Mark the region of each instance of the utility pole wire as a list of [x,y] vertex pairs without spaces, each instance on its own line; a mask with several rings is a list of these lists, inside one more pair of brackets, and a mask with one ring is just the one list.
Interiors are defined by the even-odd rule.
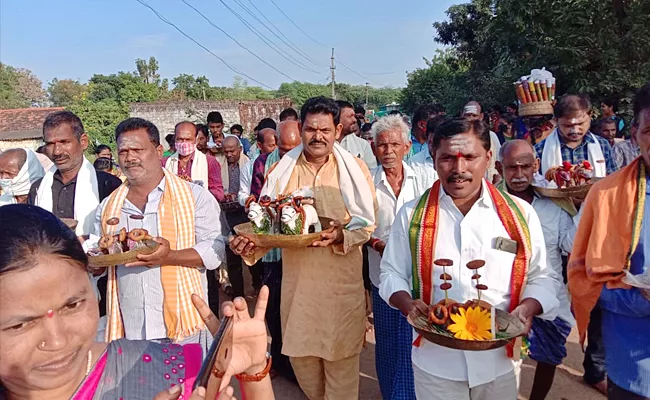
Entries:
[[265,16],[253,2],[252,0],[247,0],[252,6],[274,29],[269,28],[266,24],[262,21],[248,8],[239,0],[233,0],[258,22],[262,25],[276,37],[291,49],[308,61],[314,65],[318,67],[323,67],[313,60],[309,55],[302,51],[288,38],[283,33],[276,25]]
[[270,1],[287,19],[301,32],[309,39],[316,44],[322,47],[326,48],[330,47],[319,42],[313,38],[299,26],[292,19],[276,4],[274,0],[270,0]]
[[282,53],[282,49],[265,36],[254,27],[244,18],[240,15],[234,10],[223,0],[218,0],[253,33],[268,46],[281,56],[291,63],[300,68],[313,73],[318,74],[319,72],[312,69],[308,67],[296,59],[291,55]]
[[184,3],[191,8],[207,21],[212,26],[220,31],[232,40],[239,46],[255,57],[263,63],[271,68],[280,74],[292,81],[296,81],[296,79],[286,74],[275,67],[263,59],[255,53],[241,43],[227,32],[215,24],[201,12],[192,5],[185,0],[180,0]]
[[143,0],[135,0],[139,3],[145,7],[151,10],[160,20],[176,29],[177,31],[203,49],[214,57],[221,61],[225,66],[236,74],[241,75],[262,86],[271,90],[273,90],[273,88],[250,76],[240,71],[233,67],[229,64],[222,58],[217,55],[206,47],[193,38],[187,34],[176,25],[167,19],[159,13],[152,7]]

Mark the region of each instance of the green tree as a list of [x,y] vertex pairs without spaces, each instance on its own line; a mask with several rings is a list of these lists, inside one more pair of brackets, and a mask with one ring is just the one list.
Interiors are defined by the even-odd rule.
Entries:
[[136,69],[138,74],[145,84],[160,84],[160,76],[158,73],[159,65],[155,57],[150,57],[148,62],[142,59],[136,59]]
[[49,83],[48,87],[49,101],[55,106],[70,106],[75,100],[80,100],[87,94],[88,90],[87,85],[81,83],[77,80],[67,79],[60,80],[55,78]]
[[119,122],[129,117],[128,108],[112,99],[107,99],[99,101],[92,101],[88,99],[82,99],[75,102],[66,108],[75,113],[82,120],[87,133],[90,137],[93,144],[107,144],[111,146],[115,144],[114,135],[115,128]]
[[5,64],[0,63],[0,108],[14,108],[29,107],[30,105],[29,101],[21,96],[17,90],[18,84],[18,75],[15,68]]

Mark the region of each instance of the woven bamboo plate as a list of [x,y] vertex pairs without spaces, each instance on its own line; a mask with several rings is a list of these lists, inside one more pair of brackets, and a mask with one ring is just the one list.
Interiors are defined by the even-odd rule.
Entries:
[[419,309],[415,309],[408,315],[407,319],[410,325],[425,339],[441,346],[459,350],[478,351],[489,350],[505,346],[511,339],[524,335],[524,325],[518,318],[500,309],[496,309],[496,315],[495,320],[498,327],[496,339],[486,340],[467,340],[455,338],[452,333],[442,328],[436,326],[429,323],[428,316],[421,313]]
[[142,254],[150,254],[157,250],[160,245],[159,243],[152,240],[143,240],[146,246],[137,250],[132,250],[127,252],[115,254],[108,254],[96,256],[88,256],[90,267],[107,267],[115,265],[120,265],[138,261],[137,255]]
[[[302,248],[310,246],[315,241],[320,240],[320,233],[313,233],[305,235],[283,235],[279,234],[269,235],[259,235],[254,233],[250,222],[245,222],[234,227],[235,232],[239,235],[247,238],[253,242],[257,247],[270,248]],[[332,219],[324,217],[319,218],[319,219],[324,230],[329,229]]]
[[519,116],[545,115],[553,114],[553,107],[552,102],[548,101],[538,101],[540,102],[523,103],[519,105]]
[[78,221],[74,219],[68,218],[61,218],[61,221],[69,228],[74,231],[76,228],[78,224]]
[[562,188],[554,188],[534,187],[535,191],[541,195],[545,197],[552,198],[571,198],[584,199],[589,191],[593,183],[578,186]]

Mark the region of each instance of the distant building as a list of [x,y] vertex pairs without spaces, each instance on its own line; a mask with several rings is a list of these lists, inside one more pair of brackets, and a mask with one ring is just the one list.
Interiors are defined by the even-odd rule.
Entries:
[[51,113],[64,110],[62,107],[50,108],[36,108],[10,109],[4,109],[0,110],[0,152],[10,148],[27,148],[35,150],[43,143],[43,135],[42,128],[45,118]]
[[243,126],[246,135],[250,135],[259,121],[264,118],[271,118],[278,122],[280,112],[292,104],[290,98],[282,98],[278,99],[239,101],[234,100],[214,101],[193,101],[171,102],[135,103],[129,104],[129,113],[131,117],[138,117],[146,119],[152,122],[158,127],[161,137],[162,144],[164,136],[170,133],[174,133],[174,128],[177,123],[184,120],[205,124],[207,115],[210,111],[220,111],[224,120],[224,133],[234,124],[239,124]]

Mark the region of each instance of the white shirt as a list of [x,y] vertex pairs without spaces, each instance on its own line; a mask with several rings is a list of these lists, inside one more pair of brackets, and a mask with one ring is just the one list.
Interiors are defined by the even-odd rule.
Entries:
[[341,140],[340,145],[354,156],[362,159],[366,164],[369,170],[371,170],[377,167],[377,161],[370,145],[369,142],[357,136],[353,133],[350,133]]
[[[439,225],[434,259],[445,258],[453,260],[454,266],[445,270],[453,277],[449,297],[459,302],[477,297],[471,278],[473,272],[464,266],[473,259],[485,259],[486,265],[478,271],[482,275],[481,282],[489,287],[483,292],[481,298],[498,308],[508,311],[510,299],[511,266],[514,259],[514,254],[494,249],[494,242],[497,237],[509,237],[497,213],[484,181],[482,195],[464,217],[444,190],[440,190]],[[467,381],[472,388],[493,381],[498,377],[513,370],[515,363],[506,356],[505,348],[483,351],[464,351],[446,348],[423,340],[421,347],[412,347],[412,362],[420,369],[436,377],[457,381]],[[414,200],[406,204],[398,213],[393,225],[380,267],[380,295],[388,304],[392,295],[399,291],[412,292],[412,264],[409,242],[409,220],[418,200]],[[542,304],[543,312],[539,317],[550,320],[555,318],[559,304],[556,293],[559,278],[546,262],[545,244],[540,222],[531,205],[519,199],[514,199],[520,203],[529,227],[531,237],[532,253],[525,286],[520,299],[535,298]],[[439,289],[439,276],[442,270],[436,267],[433,272],[433,303],[444,298],[444,292]]]
[[240,185],[238,195],[238,200],[241,206],[245,206],[246,201],[250,195],[250,191],[252,179],[253,171],[253,165],[257,156],[253,159],[250,159],[244,164],[240,173]]
[[[404,177],[399,195],[397,199],[381,165],[371,171],[376,193],[376,197],[378,205],[378,209],[376,221],[376,228],[372,236],[385,242],[388,240],[390,230],[397,212],[405,203],[420,197],[428,187],[423,185],[422,181],[408,164],[402,161]],[[375,287],[379,287],[379,282],[381,257],[380,254],[370,247],[368,253],[370,280]]]
[[[541,198],[536,196],[533,201],[532,205],[536,212],[540,220],[545,241],[547,256],[547,262],[560,278],[562,275],[562,251],[570,254],[576,229],[572,217],[565,211],[551,200],[547,198]],[[566,286],[561,279],[557,289],[560,306],[558,312],[558,316],[573,326],[575,321],[570,309],[570,304],[568,291]]]
[[490,160],[489,159],[488,169],[486,172],[486,178],[489,182],[493,182],[493,176],[499,173],[496,168],[496,161],[500,161],[498,157],[501,146],[499,139],[495,132],[489,131],[490,136],[492,156]]
[[411,166],[415,173],[420,177],[425,188],[429,189],[438,178],[438,175],[435,169],[433,159],[428,148],[428,147],[412,156],[407,162],[409,166]]

